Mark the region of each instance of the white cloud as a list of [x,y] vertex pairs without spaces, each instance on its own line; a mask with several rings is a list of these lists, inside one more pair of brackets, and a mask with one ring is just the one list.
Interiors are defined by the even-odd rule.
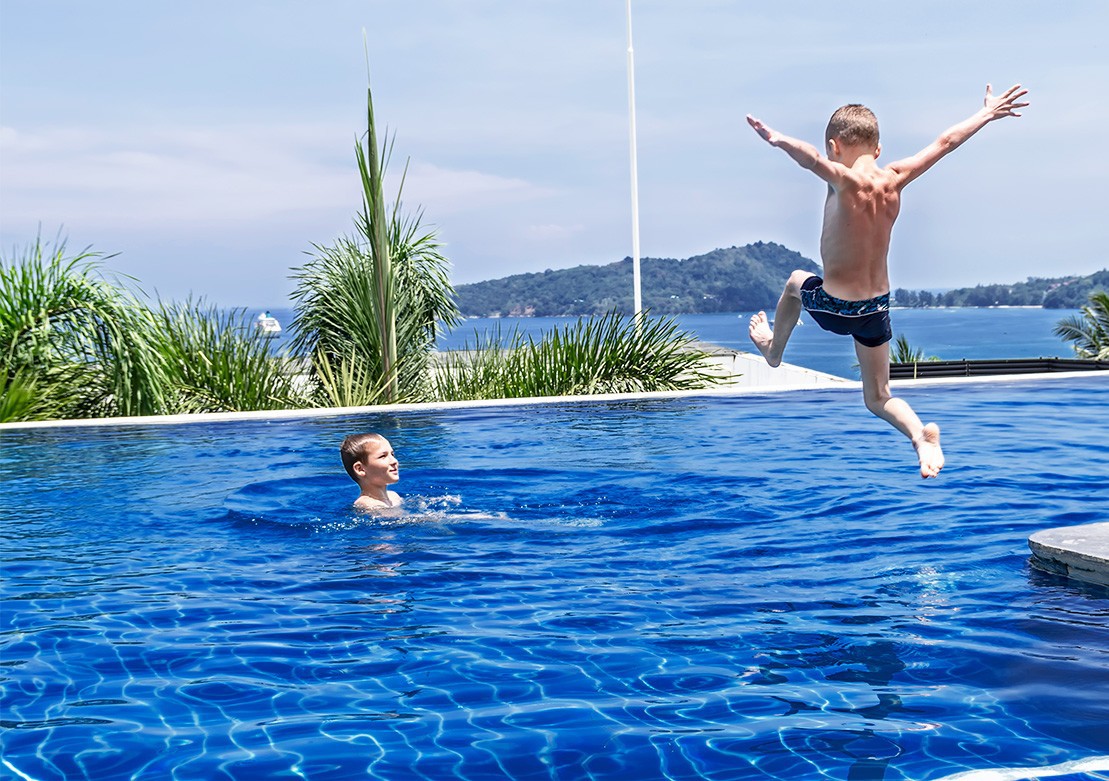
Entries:
[[545,242],[564,240],[577,236],[584,231],[585,226],[580,224],[569,225],[555,224],[537,224],[525,226],[524,235],[529,239]]
[[[361,193],[348,131],[326,126],[245,126],[190,128],[148,128],[123,136],[109,131],[72,128],[51,128],[27,132],[6,126],[0,133],[0,151],[4,172],[0,195],[7,225],[45,222],[98,224],[107,229],[138,228],[143,230],[216,227],[238,222],[246,230],[293,218],[324,214],[351,215],[359,208]],[[500,208],[549,197],[555,190],[514,177],[507,177],[472,169],[459,170],[419,161],[410,164],[402,192],[406,206],[423,207],[436,218]],[[400,185],[402,166],[394,162],[386,181],[386,196],[392,198]]]
[[[506,177],[475,170],[460,170],[443,167],[427,162],[413,162],[409,167],[404,184],[403,201],[407,204],[423,206],[430,214],[446,216],[545,198],[556,193],[553,189],[532,183],[520,178]],[[400,167],[396,165],[386,183],[391,194],[395,194],[400,178]]]
[[5,128],[0,140],[4,174],[0,198],[4,202],[5,222],[12,223],[53,219],[88,221],[111,227],[141,224],[148,227],[189,224],[195,227],[235,220],[254,223],[292,212],[350,208],[356,180],[348,167],[320,162],[322,143],[335,134],[327,128],[236,127],[196,129],[151,128],[122,135],[100,129],[52,128],[30,131]]

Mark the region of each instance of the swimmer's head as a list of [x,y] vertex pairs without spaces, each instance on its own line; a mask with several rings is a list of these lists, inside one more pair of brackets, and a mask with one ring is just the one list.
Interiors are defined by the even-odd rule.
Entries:
[[877,148],[879,144],[879,130],[876,115],[868,108],[860,104],[849,104],[841,107],[834,112],[827,125],[825,136],[826,141],[835,140],[849,148],[861,145]]
[[360,483],[360,477],[355,470],[355,464],[365,464],[367,459],[371,457],[373,451],[381,450],[391,455],[391,448],[388,441],[381,434],[371,433],[362,433],[347,436],[343,441],[340,447],[340,451],[343,465],[347,473],[356,483]]

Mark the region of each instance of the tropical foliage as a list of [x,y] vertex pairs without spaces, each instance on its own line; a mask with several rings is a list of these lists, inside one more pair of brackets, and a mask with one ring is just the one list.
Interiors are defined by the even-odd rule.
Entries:
[[1074,316],[1061,320],[1054,329],[1054,334],[1071,343],[1077,358],[1105,360],[1109,360],[1109,293],[1101,290],[1090,295],[1086,306],[1081,307],[1080,316]]
[[162,381],[169,397],[166,408],[178,413],[285,409],[304,406],[308,400],[299,388],[295,364],[280,356],[274,355],[266,338],[248,326],[246,312],[241,309],[225,310],[194,299],[181,304],[160,303],[154,313],[154,327],[151,339],[161,359],[164,373]]
[[903,334],[897,336],[894,341],[890,353],[890,364],[907,364],[925,362],[933,362],[941,360],[935,356],[925,357],[924,349],[919,349],[912,346]]
[[0,260],[0,422],[63,418],[273,409],[309,406],[358,406],[379,403],[699,388],[721,382],[688,335],[678,333],[672,321],[606,314],[554,332],[538,342],[515,334],[505,349],[495,339],[464,356],[449,356],[438,368],[431,365],[439,327],[455,327],[460,318],[435,232],[421,227],[422,214],[401,215],[401,186],[390,210],[386,208],[382,184],[391,146],[378,146],[371,93],[367,90],[367,134],[355,144],[363,198],[356,234],[314,249],[313,259],[294,272],[296,317],[292,356],[275,355],[264,335],[250,326],[242,310],[223,310],[191,298],[183,304],[148,303],[125,287],[107,280],[99,271],[100,255],[87,250],[70,256],[63,241],[47,248],[39,240],[20,257]]
[[390,149],[387,144],[379,154],[371,92],[367,90],[367,130],[365,141],[356,143],[356,155],[363,192],[363,208],[356,221],[358,235],[341,238],[330,246],[316,246],[313,260],[293,273],[298,285],[292,295],[297,310],[294,349],[313,369],[310,376],[315,404],[352,406],[382,402],[420,401],[429,399],[429,361],[440,326],[453,327],[459,320],[447,271],[448,265],[433,232],[421,227],[422,214],[401,216],[401,191],[387,213],[382,185]]
[[162,390],[150,381],[159,369],[140,332],[132,339],[127,332],[143,318],[131,306],[127,296],[97,273],[101,256],[88,250],[69,255],[63,240],[48,246],[38,239],[16,257],[0,258],[0,375],[3,421],[113,414],[142,414],[157,411],[163,402]]
[[435,396],[445,400],[531,397],[693,389],[707,387],[724,381],[728,378],[712,371],[704,352],[696,348],[693,336],[678,332],[676,323],[669,318],[627,317],[612,313],[596,318],[581,318],[574,324],[556,328],[539,341],[514,331],[503,345],[499,333],[478,341],[476,347],[447,355],[435,371]]
[[0,422],[72,418],[278,408],[298,405],[302,400],[283,361],[271,355],[264,338],[245,325],[241,312],[221,312],[198,301],[179,306],[150,305],[100,272],[101,255],[87,250],[70,255],[63,240],[47,246],[40,239],[14,258],[0,258]]

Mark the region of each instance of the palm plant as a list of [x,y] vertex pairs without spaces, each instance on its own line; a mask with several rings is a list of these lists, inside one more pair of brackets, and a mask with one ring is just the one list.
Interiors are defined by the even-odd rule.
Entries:
[[1081,317],[1073,316],[1063,319],[1055,326],[1053,333],[1072,344],[1076,357],[1084,359],[1109,360],[1109,291],[1096,291],[1090,294],[1088,304],[1080,309]]
[[897,336],[890,352],[890,362],[896,364],[907,364],[925,362],[933,362],[941,360],[935,356],[925,357],[923,349],[918,349],[911,346],[906,337],[902,334]]
[[367,134],[365,147],[360,143],[356,143],[356,155],[362,187],[363,209],[357,224],[368,243],[373,294],[371,311],[376,329],[386,401],[396,401],[399,391],[397,359],[396,308],[396,286],[385,218],[382,157],[388,157],[385,151],[379,158],[371,89],[367,84]]
[[709,368],[708,354],[696,348],[694,337],[680,332],[674,319],[652,319],[644,315],[628,318],[613,312],[598,318],[581,318],[574,324],[552,330],[539,341],[514,331],[503,346],[497,334],[478,342],[474,349],[448,354],[434,374],[435,396],[441,400],[530,397],[696,389],[720,383],[728,379]]
[[48,247],[38,238],[21,256],[0,262],[0,371],[5,419],[156,414],[164,410],[165,398],[162,365],[148,338],[149,330],[142,327],[147,320],[131,295],[105,280],[98,272],[101,255],[86,250],[70,256],[62,239]]
[[306,399],[298,384],[295,367],[283,357],[273,355],[268,341],[247,323],[245,311],[240,309],[225,310],[191,299],[182,304],[160,304],[154,315],[154,333],[155,345],[164,362],[166,383],[170,396],[166,405],[176,413],[283,409],[303,405]]
[[311,366],[315,402],[322,405],[355,405],[381,402],[416,401],[428,398],[428,363],[441,323],[449,328],[459,321],[445,261],[434,233],[421,226],[422,212],[408,218],[401,215],[402,178],[392,209],[386,213],[382,185],[391,147],[387,144],[378,152],[371,91],[367,89],[367,143],[356,143],[356,154],[362,186],[363,209],[356,219],[358,235],[338,239],[333,246],[314,246],[315,258],[292,274],[298,285],[291,296],[297,310],[293,351]]
[[45,371],[37,373],[27,365],[17,367],[0,367],[8,369],[0,372],[0,423],[53,419],[65,417],[65,406],[66,396],[62,389],[62,384],[57,377],[52,377]]
[[0,262],[0,422],[6,421],[283,408],[302,404],[303,398],[285,360],[272,354],[264,337],[244,324],[243,312],[226,312],[191,301],[183,305],[160,304],[155,310],[121,286],[109,282],[99,272],[100,255],[87,250],[70,256],[61,240],[48,248],[38,239],[20,257]]

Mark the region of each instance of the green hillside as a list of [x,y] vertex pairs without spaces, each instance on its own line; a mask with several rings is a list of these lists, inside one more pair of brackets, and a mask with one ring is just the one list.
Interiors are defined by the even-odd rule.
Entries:
[[1090,275],[1053,278],[1030,277],[1024,282],[1009,284],[991,284],[951,290],[941,293],[900,289],[893,291],[894,305],[910,307],[944,306],[951,307],[1024,306],[1040,306],[1050,309],[1076,309],[1087,304],[1090,294],[1096,291],[1109,290],[1109,270],[1101,270]]
[[[643,306],[654,314],[737,312],[771,308],[776,304],[786,279],[793,270],[802,269],[820,273],[820,267],[811,260],[778,244],[759,242],[745,246],[721,249],[686,259],[642,258],[641,266]],[[585,266],[518,275],[455,287],[459,310],[466,316],[559,316],[600,314],[613,310],[628,314],[633,310],[632,260],[626,259],[603,266]]]

